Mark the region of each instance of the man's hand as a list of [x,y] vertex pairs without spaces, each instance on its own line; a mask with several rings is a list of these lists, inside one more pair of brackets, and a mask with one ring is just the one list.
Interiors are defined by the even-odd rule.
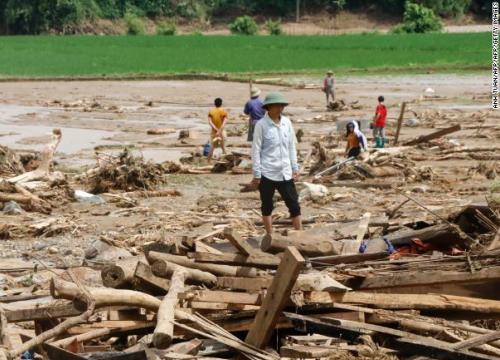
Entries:
[[259,178],[253,178],[251,182],[251,185],[255,187],[256,188],[258,188],[260,184],[261,179]]
[[300,173],[299,171],[295,171],[294,173],[293,171],[293,180],[296,182],[298,182],[300,178]]

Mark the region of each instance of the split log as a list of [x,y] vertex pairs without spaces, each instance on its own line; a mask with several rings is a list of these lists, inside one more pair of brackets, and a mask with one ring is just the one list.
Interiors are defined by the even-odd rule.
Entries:
[[232,276],[255,277],[259,275],[255,268],[230,266],[226,265],[220,265],[199,263],[187,258],[187,257],[151,251],[147,255],[148,261],[151,263],[158,260],[163,260],[189,268],[210,272],[219,276]]
[[335,255],[340,254],[342,244],[328,241],[313,241],[307,237],[303,240],[295,239],[296,236],[300,235],[300,231],[294,234],[294,238],[290,237],[284,237],[276,233],[272,234],[273,235],[268,234],[264,237],[261,244],[261,248],[263,251],[276,254],[277,253],[285,251],[286,247],[292,246],[296,247],[301,253],[308,256]]
[[40,165],[36,170],[25,173],[7,180],[12,183],[23,183],[38,180],[43,180],[52,181],[61,178],[62,174],[58,173],[51,174],[50,169],[55,151],[61,140],[62,134],[60,129],[54,129],[52,135],[52,140],[41,153]]
[[363,216],[360,221],[358,227],[356,239],[345,243],[342,249],[342,255],[349,254],[356,254],[358,253],[366,232],[367,232],[371,215],[368,211]]
[[189,268],[170,262],[163,260],[156,260],[151,266],[152,271],[156,275],[164,278],[168,278],[176,272],[183,271],[186,281],[188,279],[197,283],[209,285],[211,286],[216,284],[217,280],[216,276],[209,272],[204,271],[196,269]]
[[459,124],[443,129],[441,129],[432,133],[425,135],[423,135],[415,139],[408,141],[403,144],[406,146],[410,146],[415,145],[435,139],[436,139],[454,132],[461,130],[461,126]]
[[173,324],[175,309],[179,301],[178,294],[184,290],[184,282],[186,273],[183,268],[179,267],[172,273],[171,285],[169,291],[162,301],[157,314],[157,325],[153,334],[153,343],[156,348],[163,349],[167,348],[172,342],[174,334],[174,326]]
[[123,259],[118,261],[113,265],[109,265],[104,267],[101,271],[101,275],[102,281],[104,286],[114,288],[125,288],[130,286],[134,286],[136,282],[135,272],[139,262],[144,261],[145,263],[145,258],[140,256],[136,256]]

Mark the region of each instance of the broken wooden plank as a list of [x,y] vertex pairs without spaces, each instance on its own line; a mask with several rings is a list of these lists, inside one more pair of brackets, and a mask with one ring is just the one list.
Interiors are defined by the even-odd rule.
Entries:
[[291,291],[299,274],[305,263],[304,259],[297,249],[289,246],[286,251],[271,285],[255,318],[254,325],[247,334],[245,342],[258,348],[262,348],[266,346],[270,338],[275,325],[285,304],[289,299]]
[[253,247],[248,244],[245,240],[241,238],[232,227],[225,227],[224,230],[223,235],[224,233],[224,238],[228,240],[242,255],[248,256],[257,252]]
[[60,301],[55,300],[51,297],[45,297],[31,301],[26,301],[15,303],[4,304],[5,315],[9,323],[46,319],[55,318],[63,318],[75,316],[81,314],[82,311],[76,308],[71,301]]
[[334,265],[343,264],[360,263],[366,261],[377,260],[389,257],[387,252],[378,252],[376,253],[353,254],[345,255],[339,255],[325,256],[309,258],[309,260],[314,267],[323,267],[326,265]]
[[415,139],[408,141],[403,144],[406,146],[411,146],[415,145],[435,139],[439,138],[457,131],[461,130],[461,126],[458,124],[447,128],[441,129],[439,130],[426,135],[422,135]]

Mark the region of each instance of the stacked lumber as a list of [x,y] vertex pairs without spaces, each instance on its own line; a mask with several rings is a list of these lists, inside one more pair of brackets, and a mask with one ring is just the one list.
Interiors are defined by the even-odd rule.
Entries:
[[[183,240],[184,248],[149,246],[142,255],[128,257],[100,267],[102,283],[96,284],[84,283],[71,268],[65,277],[52,277],[48,291],[33,291],[0,298],[1,359],[15,359],[27,351],[51,359],[82,359],[91,354],[113,359],[206,359],[240,356],[257,360],[273,360],[281,358],[326,358],[336,356],[358,358],[405,359],[419,356],[434,359],[500,359],[500,332],[477,324],[478,319],[491,320],[500,318],[500,250],[483,251],[487,247],[471,248],[474,241],[466,241],[470,235],[455,229],[456,223],[444,222],[419,230],[408,230],[389,234],[383,239],[370,236],[369,227],[379,223],[367,213],[352,227],[353,239],[339,233],[319,229],[268,235],[256,242],[243,237],[229,225],[208,235]],[[34,324],[35,334],[12,331],[21,322]],[[203,241],[215,234],[225,241],[209,244]],[[459,247],[467,252],[445,252],[452,247]]]

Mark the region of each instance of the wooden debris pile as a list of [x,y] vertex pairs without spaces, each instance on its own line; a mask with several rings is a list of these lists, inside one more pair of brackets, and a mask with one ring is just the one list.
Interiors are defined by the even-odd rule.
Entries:
[[[417,230],[407,228],[388,231],[389,221],[372,218],[368,212],[358,221],[344,225],[323,223],[300,232],[274,233],[261,238],[245,238],[227,225],[201,236],[187,235],[181,239],[169,239],[165,228],[135,241],[142,242],[142,251],[132,257],[123,249],[104,262],[93,262],[93,268],[58,270],[47,279],[37,281],[37,287],[5,287],[6,294],[0,297],[0,321],[2,332],[3,358],[13,359],[27,353],[56,360],[104,357],[114,359],[190,359],[244,357],[256,360],[277,360],[281,358],[384,359],[409,359],[419,356],[440,359],[500,359],[500,334],[497,329],[472,324],[471,320],[496,318],[500,313],[500,297],[497,290],[500,283],[500,220],[495,210],[483,204],[468,207],[442,221]],[[204,198],[198,201],[205,208],[221,200]],[[370,227],[387,229],[380,232],[370,232]],[[389,212],[393,217],[404,203]],[[19,269],[20,276],[32,273]],[[100,271],[100,278],[96,278],[95,269]]]
[[340,100],[330,101],[327,107],[328,111],[337,111],[356,110],[362,109],[362,107],[357,100],[349,103],[346,103],[346,101],[342,99],[338,99]]
[[87,186],[89,192],[95,194],[118,190],[130,191],[137,190],[154,190],[160,185],[166,183],[165,173],[172,171],[172,166],[169,162],[167,165],[167,171],[160,164],[149,161],[145,161],[142,157],[134,156],[128,149],[124,149],[118,156],[103,155],[99,158],[97,167],[88,171],[80,178]]

